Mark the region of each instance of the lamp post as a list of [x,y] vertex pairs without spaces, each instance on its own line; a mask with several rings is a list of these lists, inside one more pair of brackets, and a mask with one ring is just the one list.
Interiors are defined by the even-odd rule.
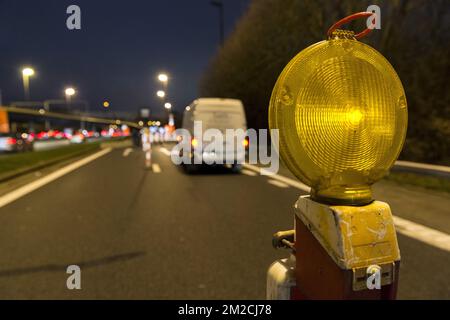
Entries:
[[[68,108],[69,110],[71,106],[72,96],[73,96],[77,93],[75,89],[72,87],[67,87],[65,90],[65,91],[66,104]],[[83,128],[84,128],[84,122],[82,119],[80,122],[80,127]]]
[[223,46],[224,42],[224,5],[222,1],[223,0],[213,0],[209,3],[214,6],[218,8],[219,12],[219,31],[220,41],[220,45]]
[[172,106],[171,104],[167,102],[167,94],[168,82],[169,78],[167,74],[165,73],[161,73],[158,75],[158,79],[163,85],[163,90],[159,90],[156,95],[162,99],[163,99],[164,106],[167,111],[168,115],[168,118],[170,118],[171,110]]
[[158,92],[156,93],[159,98],[165,98],[165,91],[161,90],[158,90],[160,91],[156,91]]
[[163,90],[159,90],[157,93],[158,96],[162,98],[163,98],[164,103],[166,102],[167,92],[168,82],[169,78],[167,74],[163,73],[161,73],[158,75],[158,79],[163,85]]
[[29,86],[30,77],[34,75],[35,73],[34,69],[30,68],[31,67],[27,67],[22,70],[22,74],[24,91],[24,97],[26,101],[30,100],[30,84]]
[[71,101],[71,97],[75,95],[76,94],[76,90],[74,88],[70,87],[69,87],[65,89],[65,95],[67,104],[70,106]]

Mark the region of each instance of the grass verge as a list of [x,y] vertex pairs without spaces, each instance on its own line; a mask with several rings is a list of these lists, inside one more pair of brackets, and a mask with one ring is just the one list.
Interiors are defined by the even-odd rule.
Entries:
[[53,164],[67,159],[98,150],[100,147],[100,142],[76,145],[71,145],[55,149],[42,151],[22,153],[0,156],[0,182],[11,179],[18,176]]

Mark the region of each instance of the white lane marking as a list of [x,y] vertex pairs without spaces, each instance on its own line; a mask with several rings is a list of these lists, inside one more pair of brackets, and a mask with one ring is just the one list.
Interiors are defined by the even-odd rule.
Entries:
[[[394,223],[398,232],[408,237],[412,238],[443,250],[450,251],[450,235],[446,233],[430,228],[396,216],[393,216]],[[272,179],[274,179],[306,192],[310,193],[310,188],[302,183],[296,181],[291,179],[277,174],[268,176]],[[243,166],[259,173],[264,169],[254,165],[244,164]]]
[[392,217],[397,231],[402,234],[443,250],[450,252],[450,235],[440,231],[430,228],[396,216]]
[[159,165],[160,164],[155,163],[153,164],[152,165],[152,171],[155,173],[160,173],[162,171]]
[[133,151],[133,149],[131,148],[126,148],[123,152],[123,157],[128,157],[130,153],[134,152]]
[[281,188],[287,188],[290,186],[287,184],[276,180],[270,179],[269,178],[268,183]]
[[45,176],[26,185],[8,193],[0,197],[0,208],[1,208],[9,204],[43,186],[73,171],[99,158],[108,153],[113,149],[107,148],[80,160],[66,166]]
[[158,150],[167,156],[171,156],[171,152],[165,148],[164,147],[160,147],[162,148],[158,148],[160,149]]
[[242,169],[241,172],[242,174],[250,176],[255,176],[258,174],[256,173],[255,172],[250,170]]
[[[293,187],[309,193],[310,191],[310,187],[298,181],[282,176],[278,174],[272,174],[267,176],[269,177],[269,178],[274,180],[278,180],[278,181],[286,184]],[[268,170],[256,166],[248,164],[243,164],[243,167],[254,171],[258,173],[264,172]]]

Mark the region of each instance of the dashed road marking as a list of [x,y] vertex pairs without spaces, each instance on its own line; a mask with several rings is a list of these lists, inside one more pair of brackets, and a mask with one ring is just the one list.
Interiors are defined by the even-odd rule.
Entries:
[[289,186],[289,185],[283,182],[277,181],[278,180],[269,179],[268,182],[269,184],[282,188],[288,188]]
[[258,174],[256,173],[255,172],[250,170],[242,169],[241,172],[242,174],[250,176],[255,176]]
[[440,231],[430,228],[396,216],[393,217],[393,218],[396,229],[399,233],[443,250],[450,252],[450,235]]
[[162,171],[159,165],[160,164],[155,163],[153,164],[152,165],[152,171],[155,173],[160,173]]
[[133,149],[131,148],[126,148],[123,152],[123,157],[128,157],[129,155],[129,154],[133,152]]
[[[268,175],[266,174],[270,179],[277,180],[290,186],[301,190],[309,193],[310,191],[310,187],[298,181],[282,176],[278,174],[274,174]],[[247,164],[243,164],[243,167],[254,171],[261,174],[261,173],[265,173],[267,170],[254,165]]]
[[160,149],[158,150],[167,156],[171,156],[171,152],[165,148],[164,147],[160,147],[162,148],[158,148]]
[[111,152],[112,148],[108,148],[100,151],[87,157],[70,164],[45,176],[26,185],[8,193],[0,197],[0,208],[5,206],[32,192],[57,179],[87,164]]

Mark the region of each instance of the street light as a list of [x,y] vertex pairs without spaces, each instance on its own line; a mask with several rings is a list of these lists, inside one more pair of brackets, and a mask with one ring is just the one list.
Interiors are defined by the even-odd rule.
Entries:
[[29,78],[35,74],[35,70],[29,67],[27,67],[22,70],[23,82],[24,92],[25,100],[30,100],[30,99]]
[[164,104],[164,107],[168,110],[170,110],[172,107],[171,103],[168,102]]
[[67,103],[70,104],[71,98],[72,96],[76,94],[76,90],[74,88],[70,87],[69,87],[65,89],[65,94]]
[[[74,88],[70,87],[69,87],[65,89],[65,93],[66,101],[67,106],[70,108],[71,102],[71,97],[76,94],[76,90]],[[84,123],[82,120],[80,123],[80,126],[84,128]]]
[[157,91],[157,96],[161,98],[164,98],[166,96],[165,91],[161,90]]
[[158,75],[158,79],[160,82],[167,83],[168,81],[168,75],[163,73],[162,73]]
[[213,0],[209,3],[212,5],[218,8],[219,12],[219,28],[220,44],[223,45],[224,43],[224,5],[222,1],[220,0]]

